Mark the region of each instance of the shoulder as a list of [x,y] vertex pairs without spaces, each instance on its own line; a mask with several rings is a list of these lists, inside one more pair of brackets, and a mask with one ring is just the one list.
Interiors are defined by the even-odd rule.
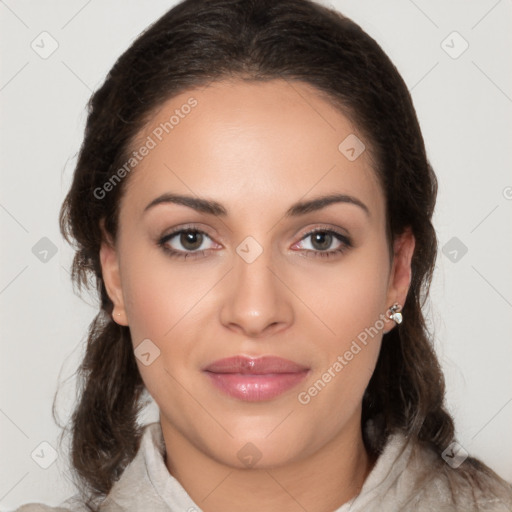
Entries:
[[54,507],[36,503],[29,503],[31,504],[26,504],[16,509],[14,512],[72,512],[70,508]]
[[[419,444],[413,447],[410,470],[417,496],[418,505],[429,504],[425,510],[432,510],[434,506],[438,511],[483,512],[512,512],[512,485],[501,478],[491,469],[478,459],[469,457],[452,465],[449,458],[444,459],[435,449]],[[423,508],[419,506],[416,512],[422,512]]]
[[90,512],[91,509],[87,507],[78,495],[72,497],[61,503],[57,506],[51,506],[40,503],[33,503],[25,504],[14,511],[15,512]]
[[447,453],[437,450],[434,446],[424,443],[401,432],[395,432],[389,436],[359,494],[348,504],[338,512],[415,512],[512,512],[512,485],[501,478],[481,461],[471,457],[454,459],[453,450]]

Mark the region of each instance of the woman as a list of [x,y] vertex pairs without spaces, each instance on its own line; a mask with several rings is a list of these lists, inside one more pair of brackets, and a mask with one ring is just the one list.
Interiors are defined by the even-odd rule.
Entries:
[[[299,510],[318,511],[512,511],[512,487],[454,441],[454,422],[444,407],[444,381],[420,310],[432,276],[437,246],[432,220],[437,188],[410,96],[396,69],[376,43],[353,22],[333,11],[306,0],[186,0],[165,14],[123,54],[91,101],[86,133],[71,188],[61,211],[61,229],[77,247],[72,276],[80,287],[93,278],[101,299],[101,309],[90,329],[86,356],[81,367],[82,392],[71,422],[72,462],[81,495],[52,510],[249,511]],[[144,426],[137,421],[147,391],[160,410],[160,422]],[[27,505],[19,511],[46,510],[42,505]]]

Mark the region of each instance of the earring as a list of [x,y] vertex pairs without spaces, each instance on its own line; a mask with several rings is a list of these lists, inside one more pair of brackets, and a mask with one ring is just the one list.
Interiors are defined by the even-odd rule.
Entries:
[[394,303],[388,310],[388,318],[395,321],[397,324],[401,324],[403,319],[401,311],[401,305],[397,303]]

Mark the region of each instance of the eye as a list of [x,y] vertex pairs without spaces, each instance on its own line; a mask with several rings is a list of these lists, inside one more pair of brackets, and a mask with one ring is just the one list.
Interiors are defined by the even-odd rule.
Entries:
[[198,256],[203,256],[207,250],[212,249],[211,245],[212,241],[210,237],[204,232],[200,230],[192,228],[187,228],[175,231],[161,238],[158,243],[166,253],[172,256],[187,258],[191,255]]
[[[312,254],[312,256],[329,257],[342,253],[352,247],[352,244],[349,238],[331,229],[318,229],[308,232],[295,247],[302,245],[300,248]],[[310,238],[310,243],[302,243]]]
[[[180,229],[166,235],[159,240],[158,244],[169,256],[186,259],[191,257],[195,258],[205,256],[208,251],[218,248],[208,234],[196,228],[189,227]],[[292,247],[304,251],[312,256],[329,257],[335,256],[342,253],[352,247],[352,243],[348,237],[331,229],[324,229],[312,230],[304,236],[301,241]],[[309,244],[304,242],[310,238]]]

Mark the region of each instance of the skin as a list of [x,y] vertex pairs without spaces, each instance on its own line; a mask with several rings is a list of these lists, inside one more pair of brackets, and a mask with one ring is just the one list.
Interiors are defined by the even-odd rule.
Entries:
[[[142,379],[158,405],[166,449],[166,467],[204,511],[331,511],[356,496],[375,461],[370,458],[363,444],[360,422],[363,393],[375,367],[383,334],[396,326],[387,318],[382,328],[325,387],[304,406],[296,396],[317,381],[349,347],[358,334],[375,324],[395,301],[403,305],[410,283],[414,237],[408,230],[394,241],[391,260],[385,229],[385,200],[367,151],[351,162],[337,148],[350,133],[365,141],[354,125],[308,84],[278,80],[254,83],[233,80],[215,83],[206,88],[182,93],[163,104],[139,138],[139,143],[193,95],[199,104],[141,161],[129,176],[121,203],[118,236],[114,243],[106,236],[100,254],[106,288],[114,304],[114,321],[130,327],[134,348],[147,338],[159,348],[161,354],[148,367],[137,360]],[[306,381],[274,399],[262,402],[244,402],[225,395],[212,386],[200,369],[210,362],[238,354],[250,356],[277,355],[311,368]],[[190,225],[207,233],[201,245],[205,255],[186,259],[170,258],[157,242],[163,235]],[[228,212],[222,217],[199,212],[181,204],[163,203],[143,212],[147,205],[165,192],[217,200]],[[350,195],[367,205],[368,213],[355,204],[339,203],[296,217],[284,216],[291,204],[335,193]],[[351,239],[353,246],[329,258],[314,255],[322,249],[307,232],[314,228],[335,229]],[[235,250],[248,235],[254,238],[264,251],[249,264]],[[248,443],[252,443],[262,458],[250,468],[236,454]],[[186,253],[187,249],[178,236],[166,244]],[[334,237],[327,251],[344,245]]]

